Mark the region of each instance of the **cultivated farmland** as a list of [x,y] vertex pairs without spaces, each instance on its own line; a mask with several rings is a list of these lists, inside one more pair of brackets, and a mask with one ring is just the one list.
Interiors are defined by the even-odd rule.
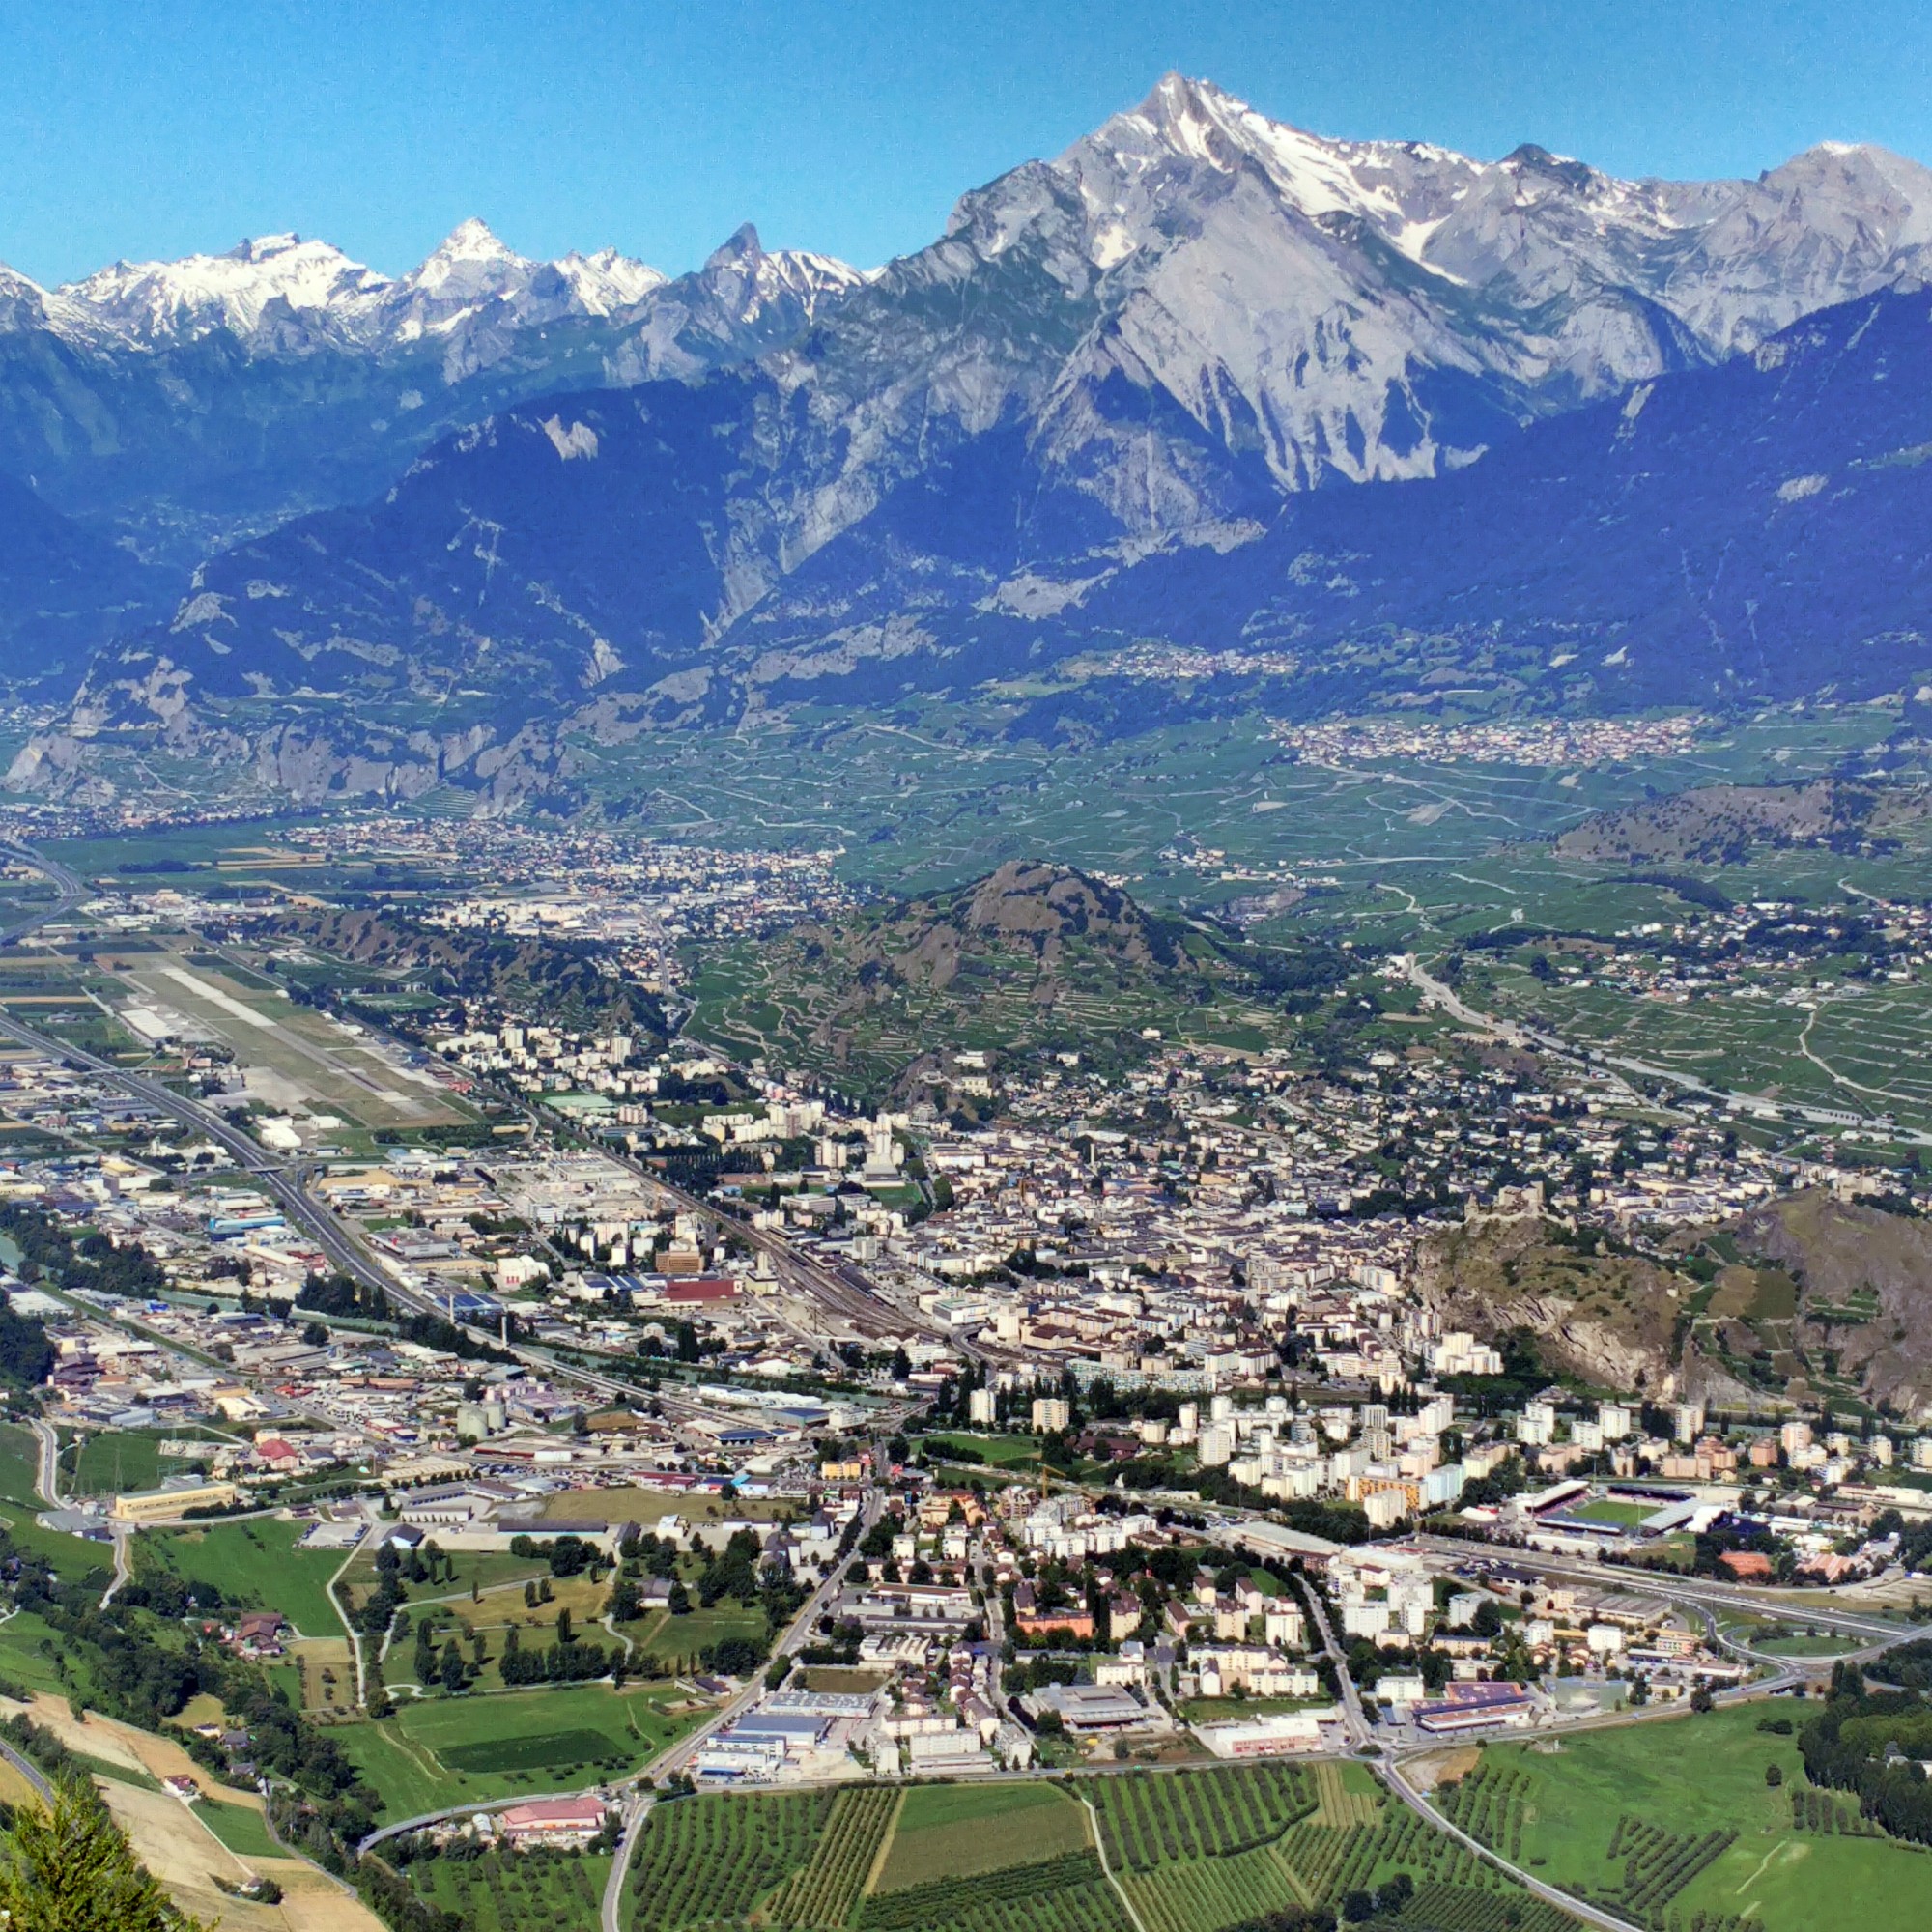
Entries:
[[951,1877],[865,1899],[857,1921],[862,1932],[1131,1932],[1126,1914],[1103,1874],[1096,1855],[1091,1849],[1037,1863],[1009,1865],[964,1882]]
[[545,1852],[519,1854],[489,1850],[474,1858],[431,1857],[413,1861],[407,1870],[417,1894],[442,1911],[455,1913],[467,1932],[591,1932],[598,1922],[599,1903],[611,1860],[607,1855]]
[[627,1889],[633,1932],[681,1932],[681,1928],[747,1918],[763,1894],[810,1864],[832,1810],[831,1793],[700,1797],[660,1804],[640,1837]]
[[940,1785],[909,1788],[876,1889],[883,1893],[944,1879],[966,1879],[1009,1865],[1036,1863],[1090,1849],[1088,1817],[1084,1807],[1050,1784],[1034,1783],[1018,1785]]
[[867,1884],[899,1807],[900,1793],[888,1785],[842,1790],[835,1796],[827,1822],[810,1862],[780,1887],[768,1905],[768,1915],[776,1923],[831,1928],[843,1927]]

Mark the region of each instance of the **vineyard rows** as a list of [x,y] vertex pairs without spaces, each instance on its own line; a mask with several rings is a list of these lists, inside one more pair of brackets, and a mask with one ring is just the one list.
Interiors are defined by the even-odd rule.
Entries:
[[1110,1860],[1118,1871],[1147,1872],[1168,1862],[1232,1856],[1268,1844],[1317,1807],[1309,1776],[1298,1766],[1270,1764],[1179,1775],[1137,1775],[1098,1780],[1094,1800]]
[[833,1929],[844,1925],[866,1883],[875,1858],[893,1825],[901,1794],[889,1785],[841,1789],[833,1800],[827,1823],[809,1862],[781,1886],[769,1902],[763,1915],[776,1924]]
[[1576,1932],[1577,1922],[1568,1913],[1516,1889],[1485,1889],[1430,1882],[1420,1884],[1398,1922],[1429,1928],[1429,1932]]
[[639,1839],[631,1889],[634,1932],[674,1932],[746,1918],[761,1895],[810,1862],[832,1805],[828,1793],[688,1798],[659,1804]]
[[1380,1820],[1383,1800],[1377,1789],[1350,1790],[1340,1766],[1326,1760],[1312,1768],[1318,1802],[1317,1823],[1345,1829],[1355,1826],[1374,1828]]
[[1008,1867],[966,1880],[943,1879],[865,1898],[858,1918],[862,1932],[1132,1932],[1126,1917],[1094,1854],[1089,1850],[1028,1865]]
[[1346,1830],[1306,1821],[1292,1828],[1279,1844],[1278,1853],[1285,1865],[1300,1883],[1305,1894],[1304,1903],[1315,1904],[1335,1892],[1335,1879],[1358,1835],[1367,1835],[1359,1826]]
[[1163,1864],[1152,1871],[1127,1875],[1122,1882],[1148,1932],[1211,1932],[1216,1928],[1260,1919],[1287,1905],[1304,1903],[1275,1847],[1266,1846],[1219,1858]]

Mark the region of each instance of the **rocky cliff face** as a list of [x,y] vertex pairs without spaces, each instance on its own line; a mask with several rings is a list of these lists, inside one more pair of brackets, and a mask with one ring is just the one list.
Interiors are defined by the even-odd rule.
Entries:
[[[1303,713],[1452,683],[1584,710],[1915,689],[1932,672],[1923,624],[1932,404],[1923,295],[1932,175],[1877,149],[1818,148],[1753,183],[1621,182],[1529,147],[1492,164],[1418,144],[1331,142],[1277,125],[1210,87],[1173,77],[1082,142],[964,196],[940,240],[868,276],[815,256],[767,254],[749,230],[675,283],[612,254],[529,264],[469,223],[413,273],[389,283],[324,246],[282,237],[186,264],[124,266],[59,292],[0,280],[0,468],[32,468],[48,501],[125,524],[135,543],[178,558],[310,503],[333,504],[207,555],[172,613],[99,658],[59,738],[81,747],[122,731],[199,732],[208,745],[332,745],[331,784],[417,783],[380,745],[424,731],[505,750],[531,726],[611,737],[810,697],[847,703],[982,681],[1066,652],[1151,639],[1270,651],[1293,668],[1277,702]],[[75,769],[48,737],[18,769],[29,780]]]
[[1788,1271],[1800,1290],[1795,1343],[1807,1363],[1832,1366],[1868,1400],[1921,1425],[1932,1415],[1932,1224],[1811,1191],[1777,1202],[1746,1217],[1737,1236],[1745,1252]]
[[1592,1383],[1667,1403],[1704,1382],[1693,1360],[1681,1359],[1676,1327],[1692,1285],[1639,1256],[1583,1255],[1556,1238],[1552,1224],[1534,1218],[1489,1221],[1426,1236],[1418,1253],[1417,1291],[1446,1330],[1462,1329],[1494,1342],[1520,1329],[1532,1336],[1539,1358],[1551,1369]]
[[1932,174],[1873,147],[1819,147],[1752,182],[1624,182],[1529,146],[1487,163],[1423,144],[1325,139],[1275,123],[1210,85],[1169,75],[1141,102],[1052,160],[1030,162],[964,197],[937,242],[869,277],[820,254],[765,251],[745,228],[696,272],[673,280],[611,249],[547,262],[520,258],[478,221],[466,221],[408,275],[384,278],[326,242],[285,234],[174,262],[120,263],[54,291],[0,270],[0,470],[29,477],[64,512],[117,518],[156,552],[178,556],[277,517],[367,495],[443,432],[539,392],[703,375],[766,354],[843,456],[803,482],[788,535],[808,548],[882,499],[916,430],[929,447],[1017,424],[1042,466],[1135,537],[1165,537],[1243,509],[1226,472],[1250,458],[1277,489],[1434,474],[1472,459],[1508,426],[1674,369],[1747,351],[1796,319],[1922,271],[1932,232]]

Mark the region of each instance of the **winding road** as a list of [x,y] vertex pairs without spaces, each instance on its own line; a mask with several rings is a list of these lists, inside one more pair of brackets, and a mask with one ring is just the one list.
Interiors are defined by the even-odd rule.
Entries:
[[[1597,1074],[1630,1074],[1669,1084],[1674,1091],[1696,1094],[1725,1106],[1747,1109],[1773,1107],[1780,1113],[1817,1125],[1881,1127],[1881,1122],[1853,1115],[1849,1110],[1827,1109],[1715,1087],[1684,1069],[1576,1045],[1558,1036],[1469,1007],[1448,984],[1431,974],[1415,954],[1398,955],[1405,975],[1423,996],[1461,1023],[1509,1044],[1549,1056]],[[1893,1123],[1883,1126],[1888,1138],[1905,1144],[1932,1147],[1932,1133]],[[1816,1064],[1840,1084],[1850,1085],[1821,1061]]]

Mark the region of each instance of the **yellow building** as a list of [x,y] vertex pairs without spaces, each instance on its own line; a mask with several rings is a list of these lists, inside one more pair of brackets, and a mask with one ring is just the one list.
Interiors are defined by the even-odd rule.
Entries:
[[240,1489],[233,1483],[215,1482],[189,1488],[119,1495],[113,1502],[109,1515],[117,1521],[137,1523],[179,1519],[187,1509],[230,1506],[240,1498]]

